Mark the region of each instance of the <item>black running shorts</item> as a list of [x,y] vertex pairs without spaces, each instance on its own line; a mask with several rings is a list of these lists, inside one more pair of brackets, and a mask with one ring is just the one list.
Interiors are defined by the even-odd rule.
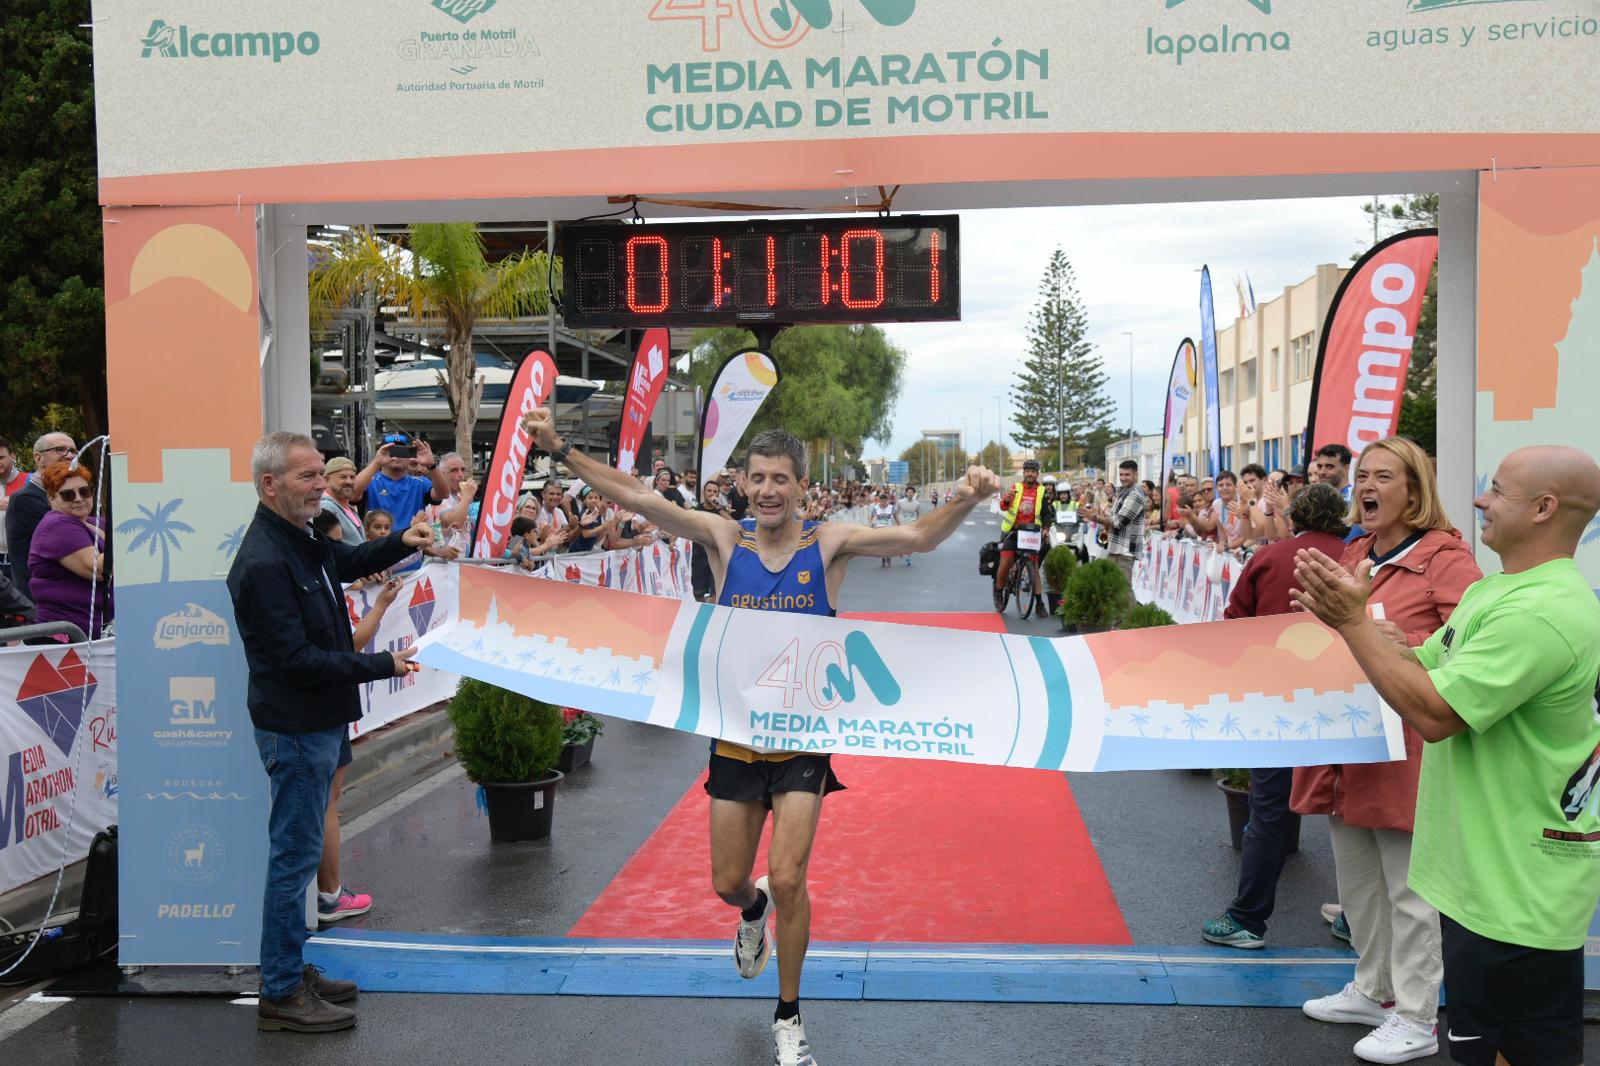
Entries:
[[845,789],[831,770],[831,755],[797,755],[781,760],[758,760],[748,762],[714,753],[710,757],[709,776],[704,787],[711,798],[749,803],[760,802],[770,811],[772,805],[772,796],[777,793],[801,791],[824,795]]
[[1563,951],[1528,948],[1483,937],[1441,914],[1447,1025],[1440,1035],[1454,1061],[1472,1066],[1494,1066],[1497,1052],[1513,1066],[1577,1066],[1583,1061],[1583,957],[1581,948]]

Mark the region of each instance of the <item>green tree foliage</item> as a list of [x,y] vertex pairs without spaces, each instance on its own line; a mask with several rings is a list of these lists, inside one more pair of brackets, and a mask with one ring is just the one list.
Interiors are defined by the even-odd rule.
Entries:
[[1130,435],[1130,431],[1117,429],[1109,425],[1102,425],[1094,428],[1086,434],[1080,458],[1082,465],[1104,471],[1110,476],[1106,454],[1107,447],[1111,444],[1120,441],[1126,441]]
[[[752,422],[747,437],[768,428],[781,427],[803,440],[824,447],[812,449],[813,474],[820,473],[822,452],[829,441],[834,442],[836,459],[859,464],[864,444],[870,440],[887,440],[892,430],[892,414],[902,386],[906,356],[876,325],[794,327],[778,332],[770,352],[780,371],[780,381]],[[742,329],[727,327],[696,332],[690,354],[690,377],[700,388],[709,388],[714,374],[730,354],[756,346],[754,336]]]
[[1107,378],[1088,340],[1087,316],[1078,296],[1073,269],[1059,246],[1052,254],[1041,281],[1038,300],[1029,315],[1027,329],[1028,351],[1022,372],[1010,390],[1016,428],[1011,437],[1021,447],[1034,449],[1045,465],[1062,470],[1070,457],[1087,446],[1089,433],[1109,422],[1109,406],[1104,395]]
[[447,349],[444,389],[455,424],[455,448],[461,455],[472,455],[471,439],[483,388],[477,380],[472,338],[479,319],[542,314],[548,310],[548,279],[561,273],[559,259],[552,267],[544,252],[519,252],[492,264],[487,261],[481,236],[474,223],[427,223],[408,226],[409,257],[395,245],[365,229],[353,230],[338,242],[323,249],[310,275],[309,292],[313,315],[320,320],[371,288],[376,291],[380,305],[404,305],[414,319],[441,322]]
[[1004,476],[1010,472],[1010,466],[1011,450],[1002,443],[990,440],[970,462],[983,466]]
[[30,445],[29,428],[51,402],[82,410],[84,431],[96,435],[106,428],[105,337],[101,221],[98,207],[91,37],[89,0],[9,0],[0,19],[0,382],[0,434]]
[[524,783],[544,777],[557,763],[562,745],[563,725],[561,713],[555,706],[469,678],[463,678],[447,712],[453,726],[455,755],[471,780],[478,783]]
[[[938,450],[926,439],[910,446],[897,457],[909,464],[907,477],[909,484],[921,485],[942,480]],[[946,463],[944,472],[948,473],[948,463]]]
[[[1436,454],[1437,396],[1437,303],[1438,273],[1436,263],[1426,289],[1411,356],[1398,424],[1398,434],[1416,440],[1430,454]],[[1439,198],[1436,193],[1363,203],[1362,210],[1373,224],[1379,241],[1404,230],[1439,227]]]

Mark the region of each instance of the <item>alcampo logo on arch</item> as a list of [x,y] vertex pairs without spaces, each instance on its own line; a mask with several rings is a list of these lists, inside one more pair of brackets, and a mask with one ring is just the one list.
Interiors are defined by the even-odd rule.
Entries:
[[1206,56],[1229,57],[1245,56],[1262,57],[1290,51],[1292,43],[1289,32],[1259,27],[1259,17],[1273,15],[1273,0],[1150,0],[1163,3],[1165,10],[1181,9],[1189,12],[1204,7],[1220,10],[1222,19],[1245,19],[1244,23],[1223,21],[1214,29],[1208,26],[1200,32],[1183,32],[1175,34],[1158,31],[1154,25],[1147,26],[1146,55],[1152,57],[1171,57],[1178,67]]
[[311,56],[320,52],[320,37],[313,31],[273,30],[208,31],[192,29],[188,24],[172,25],[158,18],[153,20],[142,42],[141,59],[156,56],[167,58],[269,58],[275,64],[292,55]]

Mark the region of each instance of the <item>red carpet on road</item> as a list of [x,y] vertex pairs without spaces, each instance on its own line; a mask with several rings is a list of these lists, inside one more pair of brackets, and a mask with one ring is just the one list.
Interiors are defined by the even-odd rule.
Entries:
[[[831,942],[1009,943],[1129,945],[1129,933],[1063,774],[896,758],[835,756],[835,772],[848,789],[826,801],[810,868],[814,940]],[[713,894],[710,884],[708,806],[701,776],[568,934],[588,938],[716,940],[732,935],[733,911]],[[854,618],[1003,632],[999,616],[988,614],[851,614]],[[766,839],[756,863],[756,877],[765,869]]]

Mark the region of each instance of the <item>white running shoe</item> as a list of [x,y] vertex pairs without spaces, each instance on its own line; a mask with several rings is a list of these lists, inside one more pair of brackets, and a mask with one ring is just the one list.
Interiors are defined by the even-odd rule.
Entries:
[[1368,1062],[1387,1064],[1403,1063],[1437,1054],[1438,1044],[1436,1026],[1425,1026],[1391,1012],[1382,1025],[1356,1044],[1353,1049],[1357,1057]]
[[1339,917],[1343,915],[1344,911],[1342,905],[1338,903],[1323,903],[1320,908],[1320,912],[1324,921],[1330,924],[1335,923]]
[[787,1020],[774,1022],[772,1028],[775,1044],[774,1066],[818,1066],[816,1059],[812,1055],[805,1034],[803,1023],[799,1017]]
[[1393,1004],[1381,1004],[1357,990],[1354,982],[1350,982],[1338,993],[1307,1001],[1303,1006],[1304,1014],[1316,1020],[1333,1023],[1356,1023],[1381,1027],[1392,1016],[1389,1011]]
[[734,944],[734,953],[737,970],[743,978],[754,979],[762,973],[771,956],[771,939],[767,927],[774,908],[767,875],[755,881],[755,886],[763,895],[766,901],[762,914],[758,920],[751,922],[740,918]]

